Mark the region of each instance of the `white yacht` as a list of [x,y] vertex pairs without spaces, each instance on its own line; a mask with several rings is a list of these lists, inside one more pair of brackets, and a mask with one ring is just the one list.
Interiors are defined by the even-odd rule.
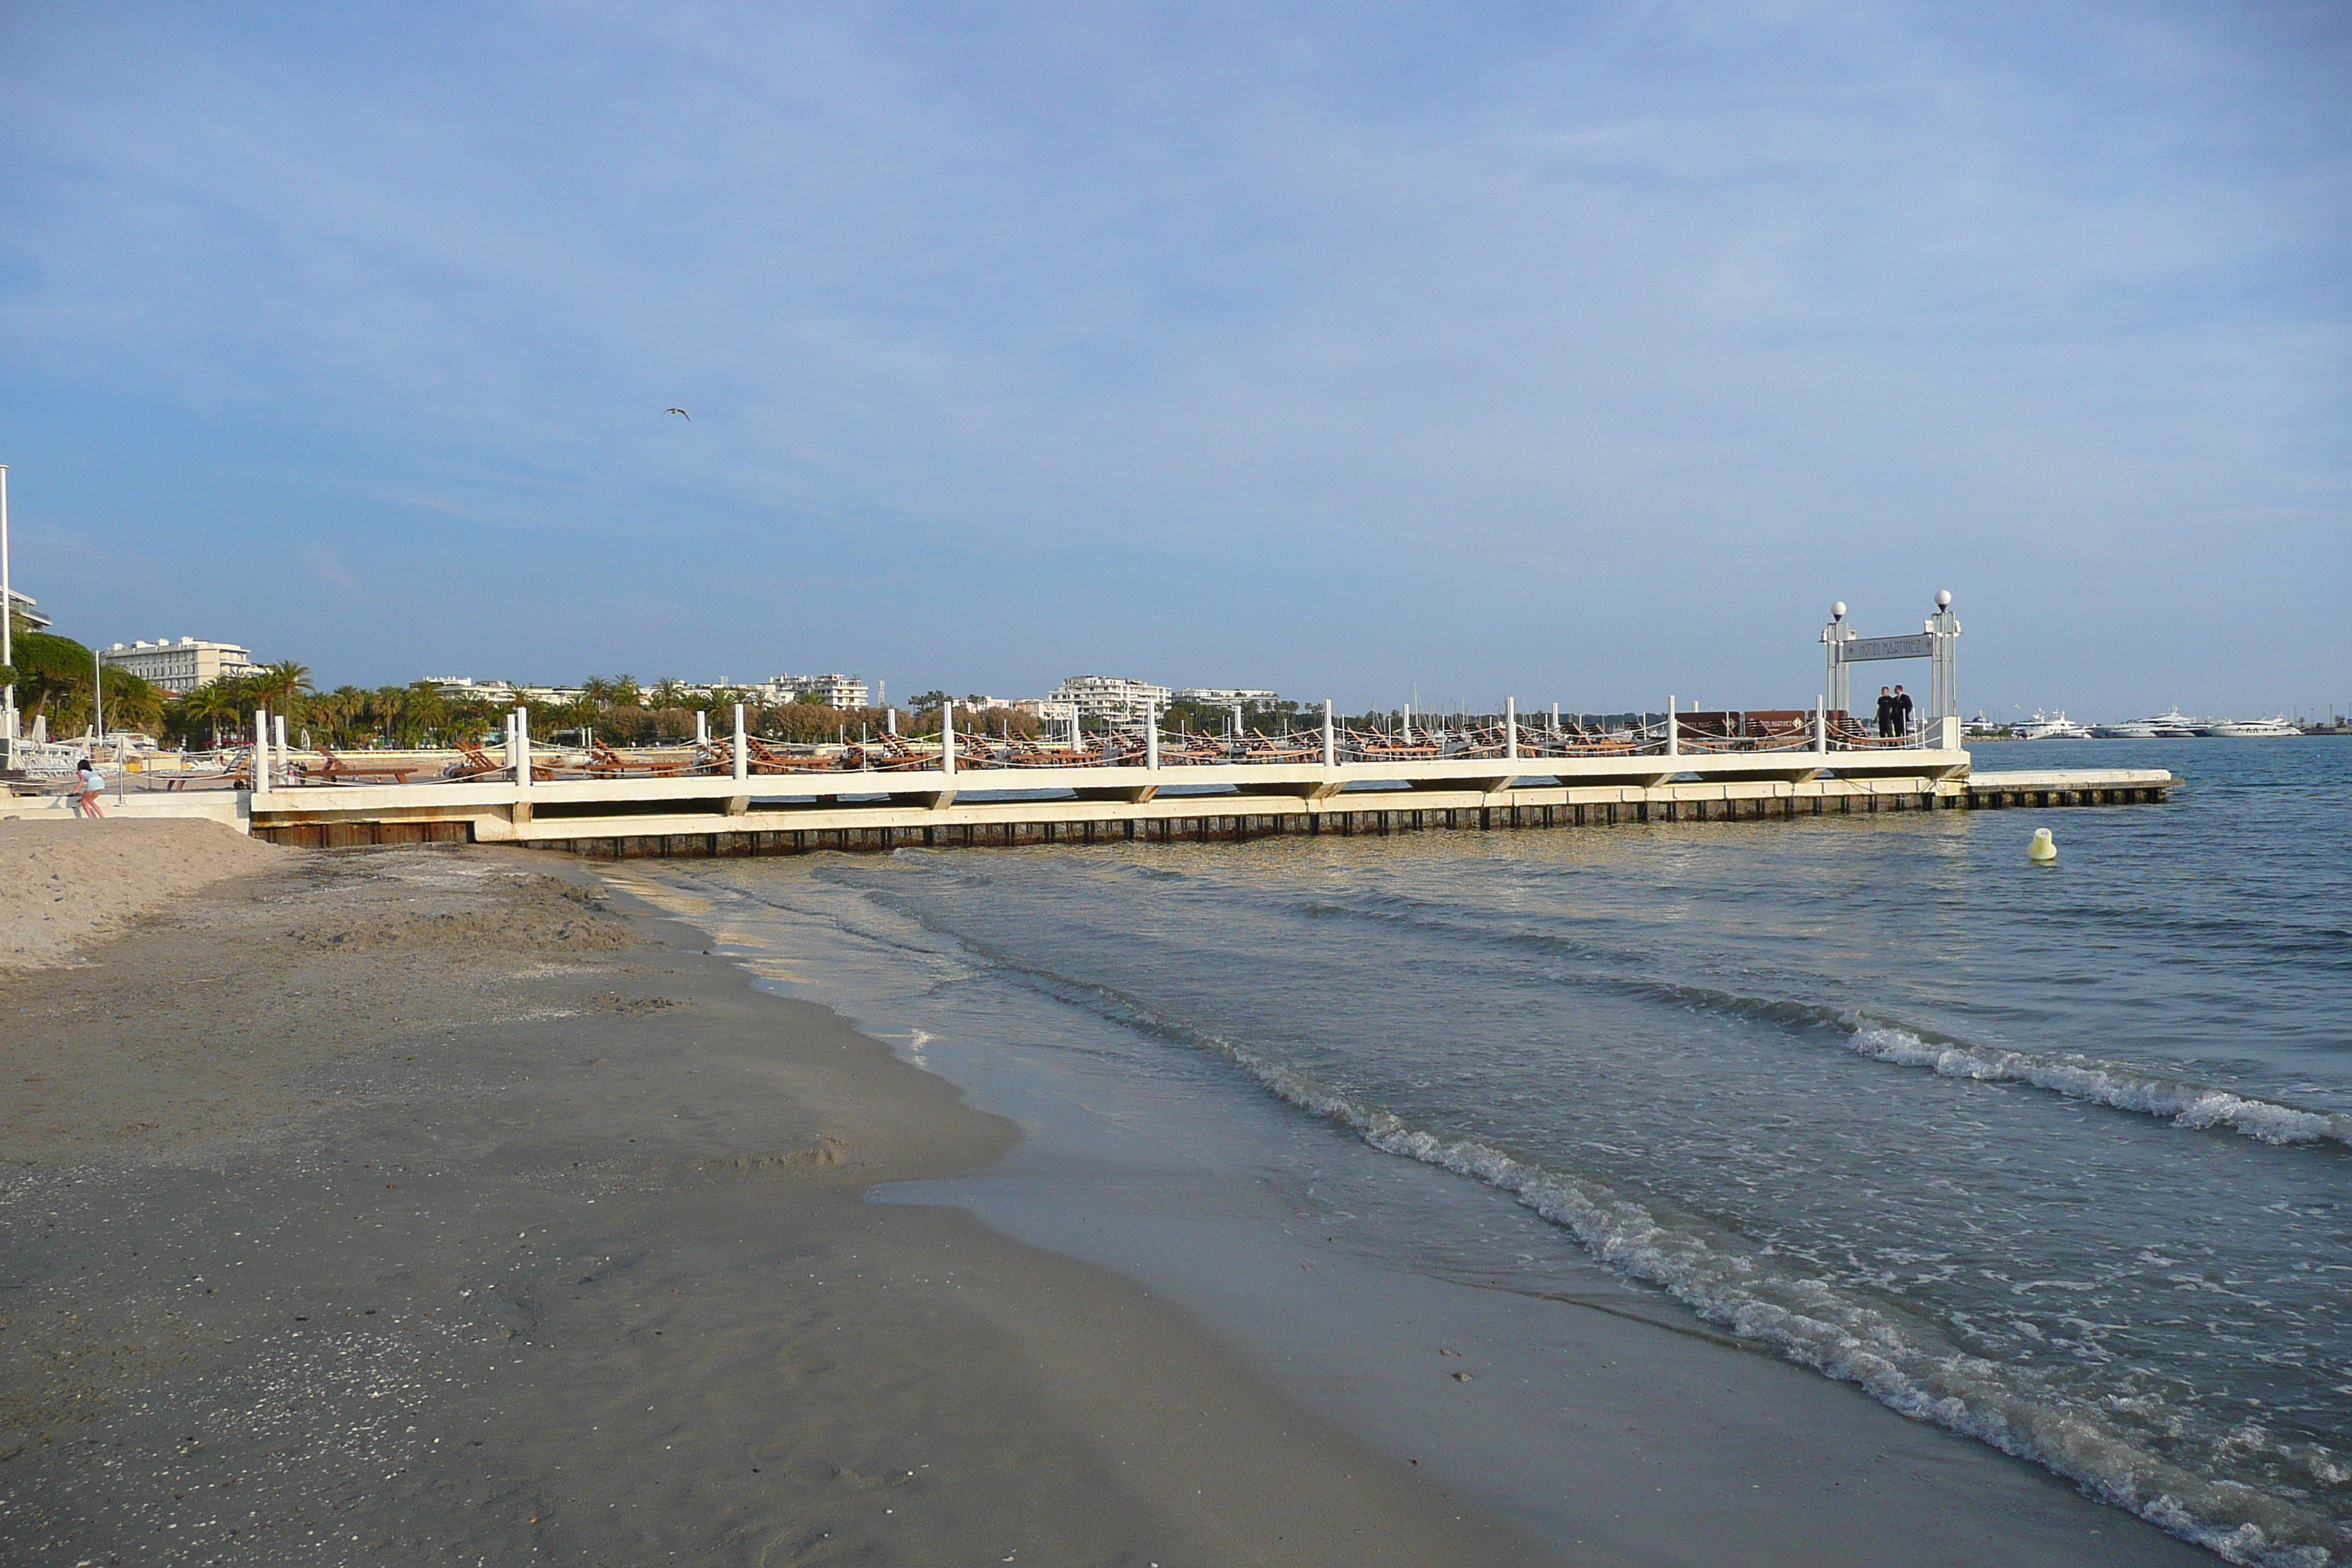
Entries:
[[2130,721],[2113,726],[2109,733],[2118,738],[2191,738],[2206,733],[2206,722],[2182,714],[2176,706],[2163,713],[2147,718]]
[[2221,738],[2278,738],[2299,737],[2302,731],[2281,714],[2275,718],[2242,721],[2219,721],[2210,727],[2210,734]]
[[2014,726],[2015,738],[2021,740],[2087,740],[2095,737],[2089,726],[2069,721],[2063,711],[2050,715],[2038,710],[2031,721]]

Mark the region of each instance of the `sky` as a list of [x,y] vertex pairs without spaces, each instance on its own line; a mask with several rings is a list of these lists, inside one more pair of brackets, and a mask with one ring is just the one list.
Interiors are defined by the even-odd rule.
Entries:
[[1073,672],[1264,688],[1346,704],[1800,707],[1823,689],[1817,633],[1836,599],[1866,636],[1916,631],[1939,589],[1957,600],[1963,708],[2097,717],[2352,709],[2352,11],[2339,5],[10,5],[0,9],[0,460],[9,470],[14,581],[84,642],[198,635],[307,664],[323,685],[424,677],[709,679],[840,670],[917,690],[1035,695]]

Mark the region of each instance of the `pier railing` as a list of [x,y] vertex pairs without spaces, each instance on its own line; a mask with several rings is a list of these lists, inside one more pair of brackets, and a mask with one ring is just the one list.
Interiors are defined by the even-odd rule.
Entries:
[[[1935,750],[1921,733],[1883,739],[1840,717],[1791,710],[1760,714],[1679,714],[1642,724],[1605,727],[1565,721],[1400,722],[1387,727],[1339,724],[1322,730],[1205,731],[1132,724],[1052,739],[966,730],[923,737],[878,736],[830,744],[796,744],[745,734],[740,744],[730,739],[632,750],[523,747],[536,782],[583,780],[782,778],[811,775],[1004,773],[1013,774],[1076,770],[1325,766],[1440,763],[1538,763],[1613,758],[1691,758]],[[370,784],[471,784],[516,779],[516,745],[461,749],[438,768],[392,766],[366,753],[295,753],[274,760],[269,788],[344,787]],[[226,754],[221,775],[250,784],[253,747]]]
[[2162,798],[2169,774],[2082,776],[2034,792],[1975,784],[1966,751],[1859,734],[1818,716],[1809,737],[1780,716],[1685,715],[1602,728],[1543,723],[1331,724],[1327,731],[1199,733],[1137,726],[1046,740],[950,732],[940,741],[885,736],[832,747],[793,748],[744,734],[666,752],[539,751],[519,720],[505,749],[345,754],[279,748],[274,730],[216,772],[192,771],[109,799],[107,815],[206,817],[290,843],[320,846],[464,841],[584,847],[597,853],[772,853],[815,847],[863,847],[1286,833],[1388,831],[1394,827],[1652,823],[2012,804],[2071,804]]

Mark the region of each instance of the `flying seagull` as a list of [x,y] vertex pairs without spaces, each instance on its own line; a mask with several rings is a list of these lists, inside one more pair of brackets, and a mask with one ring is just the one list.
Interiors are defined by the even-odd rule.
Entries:
[[666,414],[674,414],[685,418],[691,423],[691,416],[684,409],[677,407],[670,407],[665,410]]

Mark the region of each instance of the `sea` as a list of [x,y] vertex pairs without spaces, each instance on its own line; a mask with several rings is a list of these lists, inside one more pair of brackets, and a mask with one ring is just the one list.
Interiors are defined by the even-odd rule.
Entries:
[[[2048,1471],[2229,1561],[2298,1567],[2352,1561],[2352,740],[2013,742],[1978,749],[1977,768],[2168,767],[2186,783],[2168,805],[1526,830],[625,864],[614,872],[691,918],[772,988],[824,1002],[1010,1116],[1089,1182],[1086,1224],[1046,1186],[911,1194],[973,1204],[992,1225],[1202,1292],[1213,1260],[1114,1243],[1166,1209],[1105,1225],[1102,1194],[1139,1165],[1240,1172],[1207,1206],[1248,1209],[1406,1277],[1476,1281],[1540,1297],[1612,1280],[1624,1314],[1738,1340]],[[2026,841],[2046,826],[2059,858],[2031,864]]]

